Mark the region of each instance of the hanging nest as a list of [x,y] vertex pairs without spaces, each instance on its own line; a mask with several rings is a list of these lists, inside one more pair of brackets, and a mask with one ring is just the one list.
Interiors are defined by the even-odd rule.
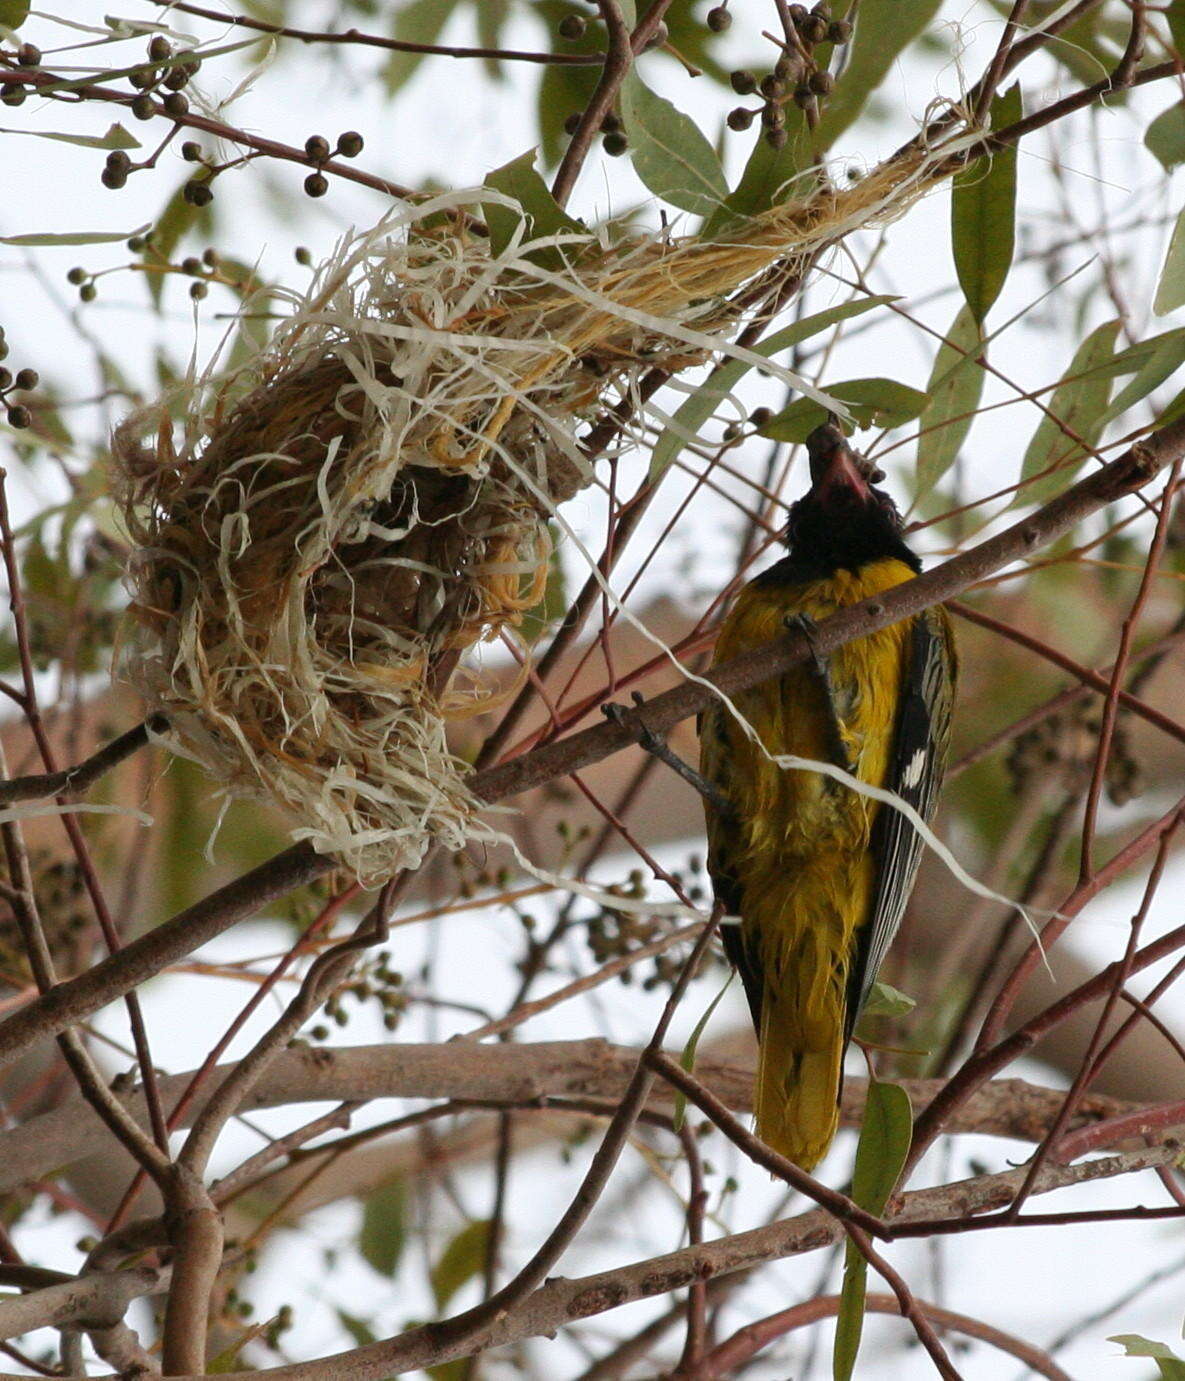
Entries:
[[438,198],[345,241],[261,352],[240,367],[191,379],[177,396],[129,418],[114,437],[117,490],[131,542],[132,625],[121,658],[122,673],[169,722],[168,746],[200,762],[226,794],[264,799],[284,812],[293,836],[335,856],[366,885],[420,862],[430,840],[456,850],[480,828],[462,764],[448,752],[445,724],[491,702],[478,668],[459,659],[474,644],[513,627],[541,597],[548,572],[548,515],[593,479],[576,430],[632,391],[639,374],[657,365],[673,373],[724,349],[738,312],[727,296],[765,270],[794,276],[819,248],[857,226],[898,214],[931,182],[941,154],[923,150],[877,169],[856,186],[777,209],[747,225],[744,238],[721,243],[640,239],[610,244],[595,236],[567,233],[493,254],[458,211],[481,202],[512,203],[487,189]]

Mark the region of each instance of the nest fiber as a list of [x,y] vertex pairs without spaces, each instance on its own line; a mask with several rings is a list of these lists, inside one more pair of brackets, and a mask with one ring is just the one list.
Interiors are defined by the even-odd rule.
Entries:
[[577,430],[623,399],[641,416],[635,381],[654,366],[674,373],[722,348],[738,317],[735,289],[767,275],[798,275],[819,247],[857,225],[900,211],[925,186],[937,155],[931,152],[876,170],[853,188],[822,193],[747,223],[744,237],[722,242],[606,238],[574,232],[492,250],[464,212],[482,202],[514,205],[489,189],[437,198],[345,240],[261,351],[236,368],[209,371],[122,425],[114,441],[117,488],[132,546],[132,620],[121,660],[122,673],[169,723],[168,745],[202,764],[227,795],[261,798],[281,809],[295,837],[335,856],[366,885],[420,862],[430,841],[457,849],[480,828],[464,768],[447,749],[446,722],[487,706],[491,692],[467,649],[514,626],[540,599],[549,566],[548,515],[594,478]]

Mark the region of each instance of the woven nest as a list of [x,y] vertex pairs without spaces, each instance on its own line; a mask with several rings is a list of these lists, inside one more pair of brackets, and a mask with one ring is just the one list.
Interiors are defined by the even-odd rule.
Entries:
[[446,723],[490,703],[479,669],[460,659],[467,648],[512,627],[540,599],[548,571],[547,517],[593,478],[576,436],[578,427],[630,392],[640,372],[658,365],[674,373],[720,349],[737,316],[726,295],[767,268],[793,275],[823,243],[875,218],[898,213],[927,185],[936,153],[878,169],[856,187],[782,209],[749,226],[743,242],[633,240],[622,245],[573,234],[492,256],[487,242],[440,213],[501,197],[488,191],[439,198],[343,243],[263,351],[242,367],[193,380],[176,396],[131,417],[114,437],[117,490],[131,542],[132,623],[121,660],[122,673],[169,722],[168,746],[199,761],[227,794],[267,800],[285,813],[293,836],[335,856],[366,885],[419,862],[431,840],[457,849],[480,828],[463,766],[448,752]]

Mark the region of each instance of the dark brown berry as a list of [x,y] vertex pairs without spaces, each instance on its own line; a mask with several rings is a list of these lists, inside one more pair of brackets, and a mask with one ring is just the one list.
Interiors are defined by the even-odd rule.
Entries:
[[11,371],[6,367],[0,365],[0,392],[6,391],[13,382],[13,377]]
[[205,298],[208,293],[208,285],[204,282],[194,282],[189,289],[189,294],[192,300],[198,301]]
[[147,51],[150,59],[155,62],[162,62],[173,54],[172,44],[162,35],[157,34],[150,40]]
[[125,186],[127,181],[127,172],[106,166],[101,174],[101,181],[103,185],[112,190],[118,190]]
[[794,95],[794,101],[801,108],[805,109],[812,105],[815,98],[810,86],[804,83],[799,85],[795,90]]
[[106,167],[116,173],[126,173],[130,170],[131,161],[127,153],[122,150],[115,150],[108,153],[106,160]]
[[565,119],[563,127],[565,133],[570,137],[575,135],[581,124],[582,116],[581,112],[574,112]]
[[628,147],[628,141],[626,135],[620,131],[613,131],[605,135],[602,142],[605,152],[611,156],[616,157],[625,153]]
[[17,51],[17,61],[20,66],[27,67],[35,67],[40,64],[42,55],[39,49],[31,43],[22,43]]
[[156,114],[156,105],[152,98],[146,94],[141,94],[134,98],[131,104],[131,111],[134,117],[141,120],[151,119]]
[[192,162],[200,161],[202,157],[202,147],[197,141],[185,141],[181,147],[181,155],[184,160]]
[[128,82],[134,89],[143,90],[152,87],[158,78],[154,68],[144,68],[128,73]]
[[206,182],[202,181],[191,180],[185,184],[183,191],[183,198],[189,204],[199,207],[207,206],[213,199],[213,192]]
[[163,99],[163,107],[166,113],[175,118],[182,118],[189,112],[189,103],[187,97],[180,92],[173,91]]
[[126,242],[126,247],[133,253],[141,253],[147,248],[147,242],[145,237],[136,235],[129,238]]
[[729,78],[732,89],[737,95],[749,95],[757,90],[757,79],[754,73],[746,69],[739,69],[731,73]]
[[767,145],[776,151],[781,149],[786,145],[788,138],[786,129],[780,128],[770,128],[765,131],[764,136]]
[[760,93],[769,100],[776,100],[785,94],[785,85],[775,76],[771,74],[764,77],[760,83]]
[[76,286],[86,282],[88,276],[86,270],[80,266],[75,266],[69,270],[67,277],[67,281],[71,284]]
[[732,16],[723,5],[715,7],[708,11],[706,18],[706,22],[709,29],[714,32],[724,32],[731,26]]
[[202,258],[202,262],[209,268],[214,269],[218,267],[221,261],[219,253],[212,247],[209,247],[203,251]]
[[558,26],[558,32],[561,37],[572,42],[582,38],[586,30],[586,21],[584,17],[572,12],[561,19]]
[[827,19],[817,14],[811,14],[806,17],[800,27],[800,32],[805,42],[809,44],[816,44],[824,41],[827,37],[829,25]]
[[294,257],[297,263],[305,267],[311,266],[312,262],[312,257],[311,252],[306,246],[298,246],[294,251]]
[[15,386],[18,390],[27,391],[36,388],[39,382],[39,374],[34,368],[24,368],[16,374]]
[[27,92],[23,86],[15,83],[6,85],[0,93],[0,100],[9,107],[15,107],[23,104],[27,97]]
[[32,416],[28,408],[17,404],[7,410],[7,420],[10,426],[16,429],[28,428],[32,421]]
[[609,110],[603,118],[601,123],[600,128],[603,133],[608,133],[618,131],[623,128],[623,122],[620,116],[615,111]]
[[319,135],[314,135],[305,140],[305,154],[314,161],[322,162],[330,158],[330,145],[324,137]]
[[737,107],[730,111],[727,117],[727,126],[734,131],[743,131],[749,128],[755,117],[755,112],[744,107]]
[[774,104],[767,104],[761,111],[762,124],[767,128],[781,128],[784,124],[785,118],[783,108]]
[[807,83],[812,91],[819,95],[827,95],[834,89],[834,78],[829,72],[821,71],[815,71],[809,77]]
[[324,196],[328,190],[329,183],[322,173],[312,173],[305,178],[303,185],[306,194],[315,198]]
[[190,73],[183,64],[173,64],[163,79],[163,86],[172,91],[179,91],[187,85],[190,79]]
[[827,35],[828,41],[834,44],[844,44],[849,41],[852,31],[852,25],[847,20],[834,21],[829,25]]
[[770,408],[762,406],[755,409],[751,412],[748,419],[751,425],[756,428],[762,427],[769,423],[772,419],[773,414]]
[[793,3],[789,5],[789,14],[792,21],[799,28],[809,15],[805,4],[799,3]]
[[799,67],[798,62],[785,54],[777,62],[773,70],[773,76],[784,82],[796,77]]
[[364,145],[364,140],[362,135],[356,131],[351,130],[342,133],[339,137],[337,143],[337,152],[342,156],[348,158],[355,158],[362,152]]
[[82,302],[90,302],[94,300],[97,295],[97,290],[96,285],[92,282],[88,282],[79,287],[79,297]]
[[199,275],[202,270],[202,264],[200,259],[195,256],[188,256],[182,260],[181,267],[182,271],[187,274],[193,276]]

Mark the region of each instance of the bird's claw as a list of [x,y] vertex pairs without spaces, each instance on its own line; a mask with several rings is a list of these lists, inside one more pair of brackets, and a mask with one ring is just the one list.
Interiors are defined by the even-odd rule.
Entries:
[[827,659],[819,652],[815,634],[818,625],[812,617],[804,613],[796,613],[785,616],[784,626],[802,634],[808,646],[815,671],[820,677],[825,679],[827,675]]

